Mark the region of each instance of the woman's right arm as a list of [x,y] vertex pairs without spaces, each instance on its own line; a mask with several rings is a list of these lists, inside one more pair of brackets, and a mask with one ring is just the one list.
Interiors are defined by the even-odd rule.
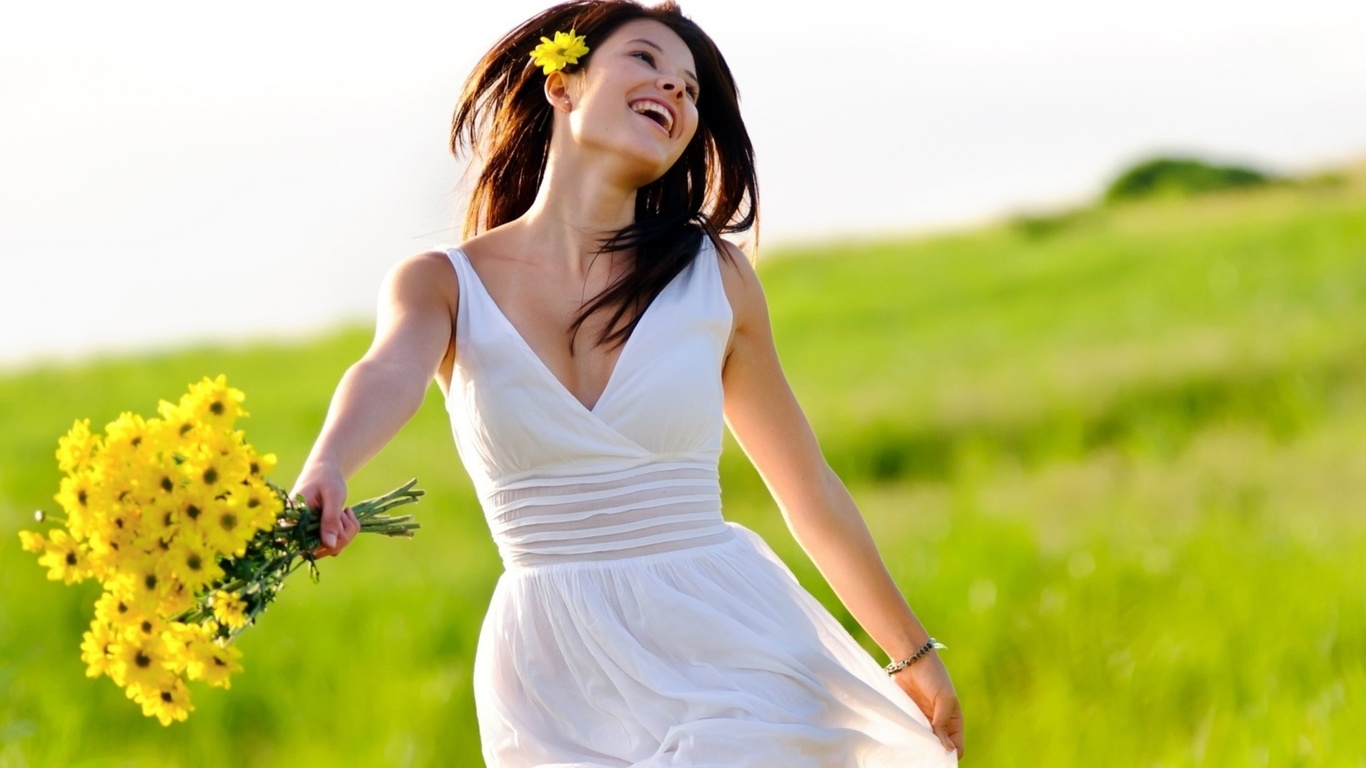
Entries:
[[323,546],[314,553],[319,556],[338,554],[359,531],[354,515],[345,509],[346,479],[373,457],[417,410],[434,375],[451,350],[454,318],[459,298],[455,274],[445,254],[430,251],[405,259],[390,270],[381,288],[374,341],[365,354],[344,373],[333,397],[323,426],[290,495],[302,495],[306,503],[322,510],[321,535]]

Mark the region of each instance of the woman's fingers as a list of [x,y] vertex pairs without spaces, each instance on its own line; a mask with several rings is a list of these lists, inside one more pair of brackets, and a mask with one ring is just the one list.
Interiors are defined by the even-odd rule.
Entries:
[[321,509],[320,534],[321,546],[313,552],[316,557],[333,556],[340,553],[350,542],[359,531],[359,522],[351,510],[342,506],[344,502],[344,492],[326,485],[320,489],[319,500]]
[[320,544],[312,552],[313,557],[325,557],[337,554],[353,539],[360,529],[358,520],[352,511],[345,507],[347,492],[346,484],[340,473],[330,466],[323,464],[308,467],[297,482],[290,496],[302,498],[304,504],[319,512],[318,532]]
[[339,530],[332,545],[323,545],[313,551],[314,557],[324,557],[337,555],[352,542],[360,530],[360,524],[358,519],[350,508],[346,508],[338,516],[338,526]]
[[321,541],[324,547],[335,552],[341,548],[337,547],[338,538],[342,532],[343,500],[334,488],[324,484],[320,490],[321,514],[320,535]]
[[956,697],[950,696],[936,699],[933,710],[931,725],[934,732],[939,738],[946,751],[952,750],[957,752],[957,756],[961,759],[963,750],[962,717]]
[[955,748],[949,736],[948,729],[947,716],[944,712],[942,707],[936,707],[934,715],[934,719],[931,724],[933,731],[939,739],[946,752]]
[[346,508],[341,515],[341,533],[336,544],[335,549],[339,551],[348,545],[360,531],[360,524],[354,513],[350,508]]
[[909,669],[894,675],[894,679],[913,701],[929,721],[932,731],[947,751],[956,751],[959,759],[963,754],[963,715],[960,703],[942,661],[934,653]]

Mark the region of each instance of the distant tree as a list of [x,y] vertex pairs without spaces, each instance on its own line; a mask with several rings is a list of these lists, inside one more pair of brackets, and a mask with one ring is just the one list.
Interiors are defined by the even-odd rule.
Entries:
[[1257,187],[1280,182],[1280,178],[1255,169],[1237,166],[1217,165],[1193,158],[1181,157],[1160,157],[1142,162],[1123,172],[1105,191],[1104,202],[1109,203],[1160,196],[1187,197],[1218,190]]

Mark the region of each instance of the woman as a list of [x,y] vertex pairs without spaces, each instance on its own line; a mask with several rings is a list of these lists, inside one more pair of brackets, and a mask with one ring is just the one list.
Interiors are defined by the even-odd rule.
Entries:
[[[508,34],[479,62],[454,113],[452,147],[471,148],[482,162],[460,248],[416,255],[397,265],[385,280],[374,346],[344,375],[295,491],[323,510],[323,556],[341,552],[358,532],[355,516],[345,508],[346,480],[415,412],[433,376],[446,394],[458,451],[473,480],[505,564],[480,636],[474,686],[484,757],[493,766],[936,766],[953,764],[962,748],[962,716],[950,679],[930,639],[888,576],[856,506],[828,466],[778,364],[761,287],[749,262],[719,234],[753,227],[758,185],[730,71],[711,40],[672,4],[647,9],[623,0],[583,0],[550,8]],[[773,492],[795,536],[869,634],[898,664],[883,671],[808,593],[756,535],[721,518],[717,474],[723,417]]]

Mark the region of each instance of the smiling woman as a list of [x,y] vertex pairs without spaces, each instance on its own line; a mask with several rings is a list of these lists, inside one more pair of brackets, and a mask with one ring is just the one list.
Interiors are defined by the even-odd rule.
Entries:
[[[613,212],[625,226],[612,227],[602,251],[628,256],[636,267],[582,309],[572,328],[600,309],[614,308],[604,341],[619,342],[631,334],[635,316],[693,258],[704,231],[714,236],[757,229],[758,191],[752,147],[739,110],[737,89],[725,60],[701,29],[687,22],[667,27],[637,6],[624,3],[577,3],[552,8],[510,32],[481,60],[468,80],[453,121],[450,148],[458,155],[475,150],[482,163],[466,214],[465,236],[495,228],[529,212],[535,202],[575,195],[584,175],[598,175],[579,166],[611,168],[635,194],[631,210]],[[592,52],[544,78],[521,58],[548,32],[569,29],[595,32],[594,45],[621,26],[606,50]],[[620,94],[598,106],[598,91],[613,83],[632,89],[623,103]],[[640,136],[638,122],[653,119],[667,137]],[[591,58],[602,78],[581,77]],[[623,149],[646,155],[635,165]],[[634,33],[653,24],[668,32]],[[659,15],[661,19],[684,19],[679,13]],[[562,150],[570,144],[592,152]],[[552,128],[559,144],[552,153]],[[665,113],[662,123],[648,113]]]
[[[455,441],[505,565],[479,637],[474,681],[483,753],[489,766],[881,766],[951,766],[962,749],[962,712],[937,648],[893,583],[849,494],[828,466],[778,363],[762,289],[747,258],[720,236],[757,226],[757,188],[753,156],[730,70],[709,37],[671,3],[649,8],[621,0],[584,0],[552,7],[508,33],[478,62],[454,113],[450,145],[481,160],[461,246],[414,255],[394,268],[384,286],[375,343],[345,375],[294,492],[323,509],[323,555],[339,554],[356,534],[355,517],[345,508],[346,480],[413,415],[433,377],[445,393]],[[722,518],[717,467],[726,422],[773,492],[794,534],[848,607],[894,662],[883,670],[810,594],[756,534]]]

